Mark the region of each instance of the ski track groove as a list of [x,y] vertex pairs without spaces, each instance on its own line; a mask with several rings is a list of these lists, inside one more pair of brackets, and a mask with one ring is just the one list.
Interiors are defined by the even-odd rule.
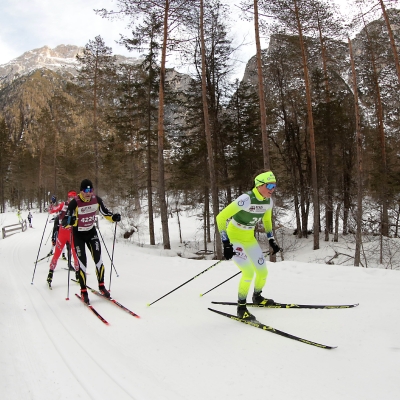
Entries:
[[[98,398],[98,394],[94,393],[90,390],[90,386],[84,381],[83,376],[78,374],[79,368],[76,368],[76,362],[66,357],[62,350],[62,343],[55,341],[53,337],[59,337],[56,335],[52,335],[51,331],[48,327],[48,321],[43,320],[32,296],[29,290],[24,287],[26,293],[31,305],[35,311],[35,314],[43,328],[49,340],[63,361],[66,368],[68,369],[89,398],[94,400]],[[62,327],[64,332],[78,345],[80,349],[90,361],[94,364],[97,369],[101,370],[105,377],[112,381],[115,386],[119,387],[121,391],[127,395],[129,399],[138,400],[137,398],[132,396],[114,377],[110,372],[103,367],[101,361],[99,361],[90,353],[86,349],[80,342],[72,330],[66,325],[55,311],[53,307],[50,306],[47,300],[43,295],[42,291],[37,287],[35,287],[37,295],[39,294],[44,303],[58,322],[58,324]],[[19,250],[19,246],[22,243],[16,242],[13,248],[13,255],[14,265],[20,265],[22,270],[24,263],[21,259],[21,254]],[[21,270],[18,270],[18,275],[22,281]],[[98,322],[93,317],[93,324]],[[101,378],[98,378],[99,382],[103,382]],[[35,276],[38,269],[36,266]],[[55,329],[52,324],[51,328]],[[47,291],[49,289],[44,286]],[[31,287],[36,285],[32,284]]]

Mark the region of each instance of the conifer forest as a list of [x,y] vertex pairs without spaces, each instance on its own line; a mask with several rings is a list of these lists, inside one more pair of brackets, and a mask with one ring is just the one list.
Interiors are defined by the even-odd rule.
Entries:
[[[23,75],[0,76],[0,212],[10,208],[46,208],[52,194],[63,200],[68,190],[79,190],[79,182],[84,178],[92,179],[97,194],[106,198],[110,207],[120,207],[123,218],[145,214],[149,220],[149,242],[155,244],[153,218],[161,216],[164,248],[169,248],[168,218],[184,207],[193,207],[203,219],[205,243],[215,240],[217,258],[222,256],[218,234],[214,229],[214,218],[221,208],[252,187],[256,173],[271,169],[277,178],[274,210],[276,230],[279,226],[279,212],[292,212],[298,239],[313,235],[313,249],[318,249],[321,241],[337,240],[339,234],[352,236],[357,243],[353,264],[359,266],[363,240],[370,236],[380,236],[382,258],[388,250],[388,240],[399,238],[400,200],[400,66],[398,53],[400,44],[400,8],[395,0],[348,0],[355,13],[344,17],[329,0],[236,0],[242,17],[254,23],[254,56],[248,61],[243,79],[232,79],[238,41],[228,8],[218,0],[115,0],[115,10],[96,10],[105,19],[119,14],[129,21],[132,35],[120,37],[125,46],[141,55],[138,63],[121,63],[101,37],[89,38],[83,51],[76,55],[76,73],[38,69]],[[170,57],[178,58],[182,69],[168,67]],[[269,37],[269,47],[261,49],[260,38]]]

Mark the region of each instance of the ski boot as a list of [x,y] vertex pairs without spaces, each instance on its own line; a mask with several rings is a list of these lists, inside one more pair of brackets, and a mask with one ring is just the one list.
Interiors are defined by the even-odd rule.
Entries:
[[81,289],[81,300],[88,305],[90,305],[89,297],[88,296],[87,289]]
[[67,260],[67,259],[64,253],[62,253],[62,260]]
[[53,272],[50,268],[47,279],[47,283],[49,288],[52,289],[51,284],[52,284]]
[[257,318],[249,312],[246,306],[246,300],[239,300],[237,308],[237,314],[238,318],[249,321],[253,321]]
[[53,250],[51,250],[47,255],[47,257],[49,257],[53,255]]
[[75,271],[75,277],[78,282],[79,282],[79,270],[77,271]]
[[253,303],[260,306],[268,306],[276,304],[274,303],[276,302],[272,299],[269,299],[265,298],[261,295],[261,291],[259,292],[254,292],[252,298]]
[[109,298],[111,297],[109,291],[105,288],[104,283],[99,283],[99,291],[104,297]]

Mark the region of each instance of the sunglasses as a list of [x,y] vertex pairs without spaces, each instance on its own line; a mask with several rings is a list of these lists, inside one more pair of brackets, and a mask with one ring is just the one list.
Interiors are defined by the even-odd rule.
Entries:
[[269,183],[265,185],[268,190],[271,190],[276,188],[276,183]]
[[92,188],[86,188],[82,191],[85,193],[92,193],[94,189]]

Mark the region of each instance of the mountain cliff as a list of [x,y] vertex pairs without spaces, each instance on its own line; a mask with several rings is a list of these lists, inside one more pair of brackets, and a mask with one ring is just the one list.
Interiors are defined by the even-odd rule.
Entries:
[[[0,78],[3,77],[4,79],[3,85],[12,81],[23,75],[27,75],[36,70],[46,68],[62,75],[69,74],[76,75],[76,69],[78,65],[75,55],[82,55],[84,48],[79,46],[62,44],[52,49],[47,46],[31,50],[24,53],[20,56],[7,63],[0,65]],[[117,63],[130,63],[135,64],[140,62],[140,59],[133,57],[125,57],[117,54]]]

